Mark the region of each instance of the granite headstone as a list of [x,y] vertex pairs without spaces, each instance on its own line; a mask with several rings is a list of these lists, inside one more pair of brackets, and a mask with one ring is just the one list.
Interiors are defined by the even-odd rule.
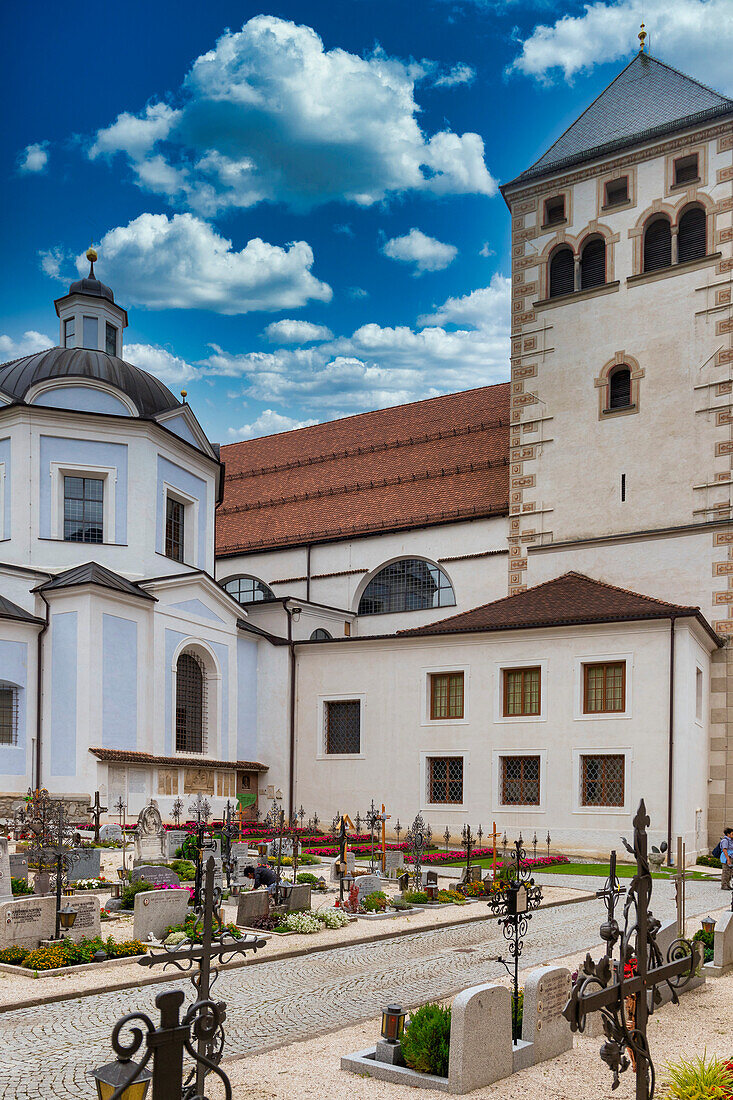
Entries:
[[149,803],[140,811],[135,831],[135,861],[140,862],[160,862],[165,860],[164,840],[165,839],[161,816],[156,801],[151,799]]
[[11,877],[20,879],[28,883],[28,857],[22,853],[18,853],[9,855],[10,869]]
[[259,889],[244,892],[239,895],[236,922],[238,926],[250,927],[252,920],[267,917],[269,913],[270,896],[267,890]]
[[173,870],[167,867],[158,865],[139,865],[132,870],[130,876],[131,883],[141,880],[151,883],[154,886],[171,884],[176,885],[180,885],[180,878]]
[[491,1084],[513,1074],[513,1054],[511,1028],[511,1007],[509,991],[504,986],[488,983],[463,990],[452,1002],[451,1016],[449,1070],[449,1092],[463,1094]]
[[134,901],[133,935],[136,940],[146,942],[152,937],[158,940],[172,926],[182,924],[186,917],[190,895],[187,890],[166,889],[143,892],[136,894]]
[[0,901],[12,899],[11,871],[10,858],[8,850],[8,839],[5,837],[0,837]]
[[523,1007],[522,1040],[533,1044],[532,1061],[535,1065],[573,1048],[573,1037],[569,1023],[562,1014],[571,992],[570,970],[562,967],[545,966],[532,970],[525,982]]
[[101,866],[100,858],[101,848],[78,848],[71,851],[71,858],[69,862],[68,877],[70,882],[86,879],[99,878]]
[[114,822],[105,824],[100,827],[100,841],[121,841],[123,836],[123,832],[120,824]]

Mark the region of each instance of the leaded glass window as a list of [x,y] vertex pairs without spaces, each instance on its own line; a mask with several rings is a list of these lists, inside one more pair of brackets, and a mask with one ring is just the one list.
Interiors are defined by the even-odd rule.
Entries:
[[540,805],[540,756],[503,756],[501,760],[501,800],[504,805]]
[[623,712],[625,708],[625,662],[610,662],[584,665],[584,713],[604,713]]
[[202,753],[206,751],[206,679],[203,665],[196,655],[189,653],[182,653],[178,659],[176,669],[176,751],[183,753]]
[[401,559],[386,566],[377,573],[368,584],[360,600],[358,613],[363,615],[429,609],[455,605],[454,591],[447,576],[440,568],[420,559]]
[[325,752],[330,755],[349,754],[357,754],[361,752],[360,743],[361,705],[359,700],[340,700],[324,702]]
[[582,782],[581,801],[583,806],[607,806],[620,807],[624,805],[625,781],[625,758],[623,754],[603,754],[581,756],[582,770],[581,784]]
[[181,563],[184,559],[184,541],[185,507],[181,502],[169,496],[166,502],[165,555]]
[[531,668],[509,669],[504,670],[504,705],[503,712],[505,717],[516,716],[535,716],[540,714],[540,667]]
[[105,349],[108,354],[113,355],[117,355],[117,331],[116,327],[108,322],[106,322],[105,329]]
[[240,603],[244,604],[275,599],[274,593],[265,583],[252,576],[243,575],[231,578],[222,582],[222,587]]
[[430,674],[430,720],[453,719],[462,719],[464,715],[464,672],[434,674]]
[[0,686],[0,744],[13,745],[17,743],[18,708],[18,689],[8,686]]
[[461,804],[463,800],[463,757],[432,757],[427,760],[428,768],[428,801],[432,804],[446,803],[451,804]]
[[70,476],[64,476],[64,541],[91,543],[103,543],[103,527],[104,479]]

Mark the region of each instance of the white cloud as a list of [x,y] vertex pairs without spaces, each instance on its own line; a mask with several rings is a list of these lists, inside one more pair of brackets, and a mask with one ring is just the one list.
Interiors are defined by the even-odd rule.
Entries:
[[428,271],[437,271],[446,268],[454,259],[458,251],[455,246],[443,243],[426,235],[416,228],[412,228],[406,235],[387,240],[382,249],[383,253],[390,258],[402,262],[415,264],[413,274],[418,275]]
[[167,385],[172,386],[189,382],[200,378],[200,373],[183,359],[162,347],[153,345],[137,343],[125,344],[124,356],[127,361],[152,374]]
[[300,421],[278,413],[271,409],[266,409],[250,424],[246,424],[237,429],[233,428],[228,428],[228,434],[232,440],[244,440],[267,435],[279,433],[310,426],[319,422],[311,419]]
[[18,157],[18,171],[22,173],[38,174],[44,172],[48,166],[49,156],[48,150],[49,141],[28,144]]
[[434,83],[438,86],[450,87],[462,84],[469,84],[474,81],[476,74],[475,69],[467,63],[462,62],[458,62],[449,70],[443,73],[435,79]]
[[333,335],[328,327],[301,320],[283,319],[269,324],[264,331],[270,341],[283,344],[307,343],[332,339]]
[[489,324],[501,327],[502,319],[508,321],[510,310],[510,296],[511,280],[499,274],[494,274],[488,287],[478,289],[462,297],[450,298],[432,313],[419,317],[418,323],[426,326],[451,324],[472,326],[477,329],[485,329]]
[[0,356],[3,362],[38,352],[54,346],[56,342],[45,334],[32,330],[27,330],[19,339],[14,339],[7,335],[0,335]]
[[488,241],[484,243],[479,251],[479,255],[485,258],[488,258],[495,255],[495,250],[491,248],[491,247]]
[[[188,213],[171,216],[144,213],[125,226],[116,227],[105,234],[99,245],[99,274],[111,284],[120,300],[154,309],[174,308],[181,309],[198,308],[231,315],[257,310],[269,311],[298,308],[313,300],[328,302],[332,296],[331,287],[312,276],[313,252],[308,242],[298,241],[281,248],[254,237],[240,252],[233,249],[231,241],[222,237],[206,222]],[[42,264],[47,272],[62,278],[58,249],[42,254]],[[75,261],[79,273],[86,273],[87,263],[82,253]]]
[[369,293],[366,289],[359,287],[351,287],[346,291],[353,300],[362,300],[369,297]]
[[[442,131],[428,137],[418,124],[415,85],[429,76],[431,63],[406,63],[377,51],[365,58],[337,48],[327,51],[312,28],[261,14],[247,21],[239,32],[226,31],[211,50],[196,59],[181,88],[177,109],[159,102],[139,114],[122,113],[112,125],[99,131],[89,151],[90,157],[126,153],[140,185],[208,216],[225,209],[251,206],[262,201],[280,201],[302,210],[336,199],[367,206],[409,190],[438,194],[472,193],[493,194],[497,188],[485,165],[483,142],[479,134]],[[449,84],[467,80],[469,67],[459,65],[443,78]]]
[[[551,25],[538,25],[523,42],[521,52],[508,69],[549,83],[557,74],[569,81],[578,73],[589,71],[596,65],[630,58],[638,43],[634,36],[640,20],[639,0],[585,3],[583,14],[578,16],[565,15]],[[651,47],[653,55],[697,77],[720,91],[733,91],[733,68],[729,62],[733,45],[733,23],[730,0],[645,0],[644,16],[647,27],[651,32]]]

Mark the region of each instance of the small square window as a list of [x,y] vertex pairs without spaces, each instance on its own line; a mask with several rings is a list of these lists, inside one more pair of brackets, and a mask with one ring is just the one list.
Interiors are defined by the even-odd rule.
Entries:
[[64,321],[64,347],[73,347],[75,342],[75,318],[71,317]]
[[105,349],[107,354],[117,356],[117,331],[116,327],[108,322],[106,322],[105,333]]
[[628,202],[629,197],[628,186],[628,177],[624,176],[606,183],[605,188],[605,206],[613,206]]
[[361,704],[359,700],[352,700],[342,701],[328,701],[324,703],[325,751],[327,755],[356,754],[360,753],[360,732]]
[[582,755],[581,760],[581,802],[583,806],[592,806],[623,807],[625,799],[625,758],[623,754],[603,754],[599,755]]
[[560,223],[565,220],[565,196],[561,195],[546,200],[545,205],[545,214],[544,225],[552,225]]
[[464,672],[430,674],[430,720],[462,719],[464,715]]
[[508,669],[503,670],[503,717],[536,716],[540,714],[540,667],[532,668]]
[[584,664],[584,714],[601,713],[616,713],[625,711],[625,673],[626,669],[625,662]]
[[501,801],[503,805],[540,805],[540,756],[503,756],[501,760]]
[[461,804],[463,800],[463,757],[431,757],[427,759],[428,773],[428,790],[427,795],[429,804]]
[[168,496],[166,502],[165,553],[168,557],[180,562],[184,561],[184,542],[185,506],[179,501],[172,497]]
[[674,160],[674,185],[678,186],[697,181],[699,179],[698,158],[698,154],[694,153]]

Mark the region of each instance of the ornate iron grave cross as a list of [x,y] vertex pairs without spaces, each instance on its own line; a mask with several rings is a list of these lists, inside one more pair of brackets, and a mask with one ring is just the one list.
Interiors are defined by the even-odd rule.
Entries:
[[365,817],[365,822],[370,834],[370,873],[374,873],[376,869],[375,850],[375,834],[381,822],[381,817],[372,798],[370,808]]
[[197,910],[203,905],[204,865],[205,852],[214,850],[216,846],[213,838],[207,836],[208,821],[211,814],[210,803],[199,793],[196,800],[189,805],[189,812],[196,821],[195,835],[196,843],[195,877],[194,884],[194,905]]
[[36,864],[43,889],[50,880],[50,874],[54,873],[56,898],[55,939],[59,940],[61,927],[61,900],[63,887],[68,886],[70,868],[82,859],[82,853],[70,850],[72,833],[63,799],[51,799],[46,789],[36,791],[28,805],[24,834],[30,841],[28,850],[29,862]]
[[413,868],[413,886],[416,891],[421,890],[421,872],[423,855],[430,846],[432,838],[432,832],[430,826],[425,824],[422,815],[418,812],[406,835],[406,841],[412,856]]
[[231,802],[227,799],[221,830],[221,845],[222,867],[226,875],[227,889],[231,889],[231,873],[236,870],[238,861],[236,857],[232,857],[232,841],[239,836],[239,825],[235,819],[237,810],[233,810]]
[[600,934],[606,945],[606,955],[610,957],[619,935],[619,927],[615,917],[615,908],[622,895],[626,893],[626,888],[620,886],[619,880],[616,874],[616,850],[611,850],[610,857],[609,875],[603,889],[596,892],[596,897],[605,901],[607,912],[607,920],[600,926]]
[[100,821],[102,814],[107,813],[108,807],[100,805],[99,795],[99,791],[95,791],[94,803],[86,812],[92,817],[94,828],[94,838],[95,842],[99,842],[100,836]]
[[179,797],[177,797],[172,804],[171,812],[177,829],[180,827],[180,821],[184,806],[183,800]]
[[473,849],[475,845],[476,838],[472,832],[470,824],[465,824],[462,829],[462,838],[461,843],[466,852],[466,868],[465,873],[466,881],[469,881],[470,877],[471,857]]
[[619,1075],[633,1065],[636,1076],[636,1100],[652,1100],[655,1088],[655,1073],[647,1038],[647,1021],[660,997],[658,987],[666,981],[674,1003],[678,1003],[677,991],[690,981],[701,962],[700,944],[679,938],[670,945],[665,962],[655,939],[661,926],[649,909],[652,881],[648,860],[646,828],[650,822],[643,798],[634,819],[634,848],[624,840],[625,847],[636,857],[636,873],[631,881],[623,910],[624,928],[617,931],[614,941],[619,943],[619,957],[615,961],[612,956],[613,948],[596,964],[588,954],[563,1012],[573,1031],[583,1032],[589,1013],[600,1012],[606,1039],[599,1054],[613,1074],[612,1090],[619,1086]]
[[495,960],[503,965],[512,978],[512,1036],[514,1045],[521,1039],[521,1027],[518,1014],[519,998],[519,960],[523,950],[524,940],[533,911],[538,908],[542,900],[541,888],[536,886],[526,863],[526,854],[520,834],[511,854],[512,863],[509,869],[509,881],[502,887],[491,894],[488,904],[493,914],[498,916],[498,922],[509,945],[509,953],[513,961],[513,966],[500,956]]

